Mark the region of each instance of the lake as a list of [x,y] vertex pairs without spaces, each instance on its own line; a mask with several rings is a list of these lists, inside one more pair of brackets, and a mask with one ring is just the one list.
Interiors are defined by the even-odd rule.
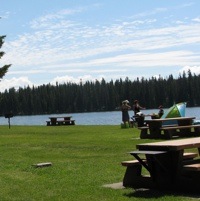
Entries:
[[[101,112],[81,113],[77,113],[57,114],[40,115],[22,116],[14,116],[14,117],[10,119],[10,122],[11,126],[14,125],[46,125],[46,121],[49,120],[49,117],[58,116],[72,116],[72,119],[76,120],[75,121],[76,125],[120,125],[122,116],[121,111],[114,111],[110,112]],[[196,117],[197,120],[200,120],[200,107],[195,107],[191,108],[186,108],[186,116],[192,116]],[[143,113],[147,115],[148,114],[157,113],[159,109],[151,109],[149,110],[142,110]],[[8,120],[4,117],[0,117],[0,125],[8,125]],[[130,110],[129,113],[130,117],[133,116],[133,111]],[[168,109],[164,109],[165,112]],[[151,117],[146,117],[146,119],[147,119]]]

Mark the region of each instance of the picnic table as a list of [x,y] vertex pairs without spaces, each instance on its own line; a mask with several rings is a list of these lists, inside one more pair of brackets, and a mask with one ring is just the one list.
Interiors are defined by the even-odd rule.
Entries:
[[[126,172],[124,179],[124,183],[126,187],[128,185],[134,188],[154,188],[168,190],[174,190],[187,192],[191,191],[198,192],[200,189],[199,181],[200,183],[200,160],[197,156],[200,150],[200,137],[193,137],[195,138],[190,138],[175,140],[170,140],[158,142],[146,143],[136,145],[137,150],[130,152],[131,155],[135,157],[136,161],[133,162],[132,167],[132,171]],[[141,167],[145,168],[149,172],[148,176],[141,175]],[[192,148],[198,149],[195,153],[191,153],[185,154],[187,150]]]
[[193,119],[194,121],[195,117],[175,117],[173,118],[168,118],[152,119],[146,120],[146,125],[142,127],[139,127],[137,128],[141,130],[140,137],[142,138],[146,138],[159,139],[165,138],[170,139],[174,136],[179,137],[191,137],[200,136],[200,125],[194,125],[193,123]]
[[49,121],[45,121],[47,122],[47,126],[51,126],[66,125],[75,125],[75,120],[70,119],[73,117],[71,116],[65,116],[63,117],[49,117],[50,120]]

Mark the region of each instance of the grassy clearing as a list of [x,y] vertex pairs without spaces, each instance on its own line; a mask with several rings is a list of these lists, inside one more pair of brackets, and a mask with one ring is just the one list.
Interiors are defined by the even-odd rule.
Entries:
[[[23,201],[42,200],[47,201],[67,200],[72,201],[77,200],[86,201],[90,200],[95,201],[103,200],[107,201],[138,200],[163,200],[167,201],[180,200],[195,200],[195,198],[190,198],[180,195],[175,195],[153,191],[145,192],[136,192],[132,189],[122,189],[118,190],[102,187],[105,184],[121,182],[126,169],[119,164],[123,160],[134,159],[127,153],[135,148],[136,144],[151,141],[139,139],[139,131],[136,129],[121,129],[120,126],[62,126],[58,127],[36,126],[13,126],[9,130],[7,126],[0,126],[0,151],[1,155],[0,164],[0,201],[9,200]],[[35,168],[31,165],[41,162],[52,162],[54,166],[43,168]]]

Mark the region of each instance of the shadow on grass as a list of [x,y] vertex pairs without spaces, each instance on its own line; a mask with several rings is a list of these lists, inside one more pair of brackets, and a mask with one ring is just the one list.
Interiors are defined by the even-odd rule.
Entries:
[[184,193],[180,192],[166,191],[160,191],[153,189],[137,189],[130,193],[124,194],[124,196],[131,197],[140,198],[144,198],[148,199],[153,198],[155,199],[166,196],[181,197],[179,196],[183,197],[196,198],[200,198],[200,193]]

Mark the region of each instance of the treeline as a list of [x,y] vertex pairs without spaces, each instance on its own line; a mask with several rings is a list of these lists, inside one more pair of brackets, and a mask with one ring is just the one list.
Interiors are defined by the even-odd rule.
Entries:
[[200,106],[200,75],[192,75],[190,71],[186,74],[184,73],[174,80],[172,75],[166,78],[157,78],[153,77],[150,79],[138,79],[131,81],[128,77],[124,80],[120,79],[115,81],[106,82],[105,80],[92,82],[88,81],[84,83],[71,83],[51,85],[52,84],[37,86],[16,89],[12,88],[0,94],[0,114],[2,115],[11,112],[15,115],[29,115],[42,114],[65,113],[108,111],[119,110],[122,100],[129,99],[131,106],[136,98],[139,100],[140,104],[148,109],[157,108],[161,103],[164,107],[168,107],[178,102],[186,101],[188,107]]

